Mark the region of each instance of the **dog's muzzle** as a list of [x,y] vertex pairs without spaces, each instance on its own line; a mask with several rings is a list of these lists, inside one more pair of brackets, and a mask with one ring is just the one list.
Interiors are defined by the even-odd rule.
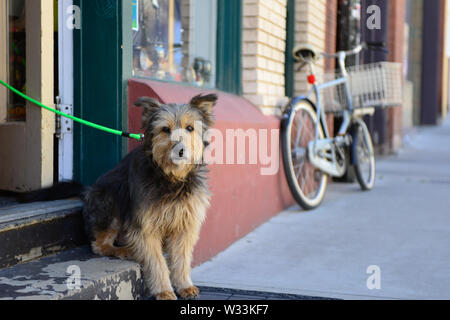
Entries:
[[176,164],[187,163],[190,159],[190,153],[188,149],[186,147],[184,143],[180,142],[179,142],[172,148],[171,155],[171,160]]

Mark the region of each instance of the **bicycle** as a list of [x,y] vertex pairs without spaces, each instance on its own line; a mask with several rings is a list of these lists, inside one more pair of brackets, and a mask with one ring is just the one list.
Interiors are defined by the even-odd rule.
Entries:
[[[350,68],[346,67],[346,58],[358,54],[370,45],[362,44],[352,50],[346,51],[339,51],[333,54],[318,52],[310,45],[299,45],[293,50],[294,58],[301,63],[298,71],[309,65],[308,83],[313,86],[306,95],[293,98],[283,112],[281,138],[283,163],[288,184],[294,198],[298,204],[306,210],[310,210],[319,206],[324,197],[329,176],[338,178],[343,176],[350,165],[354,166],[357,180],[363,190],[371,190],[374,186],[376,173],[374,148],[370,133],[363,119],[364,115],[373,115],[376,107],[400,106],[402,101],[401,86],[401,65],[397,63],[385,62],[355,66]],[[323,75],[323,81],[318,84],[315,63],[320,57],[338,60],[338,69],[334,72]],[[341,114],[342,122],[335,137],[331,137],[327,126],[325,110]],[[379,48],[379,44],[371,46]]]

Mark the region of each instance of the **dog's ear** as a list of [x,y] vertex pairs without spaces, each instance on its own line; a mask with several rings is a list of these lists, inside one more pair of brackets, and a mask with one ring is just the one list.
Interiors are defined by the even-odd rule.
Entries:
[[156,99],[148,97],[140,97],[134,104],[139,107],[143,107],[142,118],[142,127],[145,128],[147,127],[148,123],[152,117],[155,112],[161,107],[161,105]]
[[218,98],[216,94],[212,94],[204,95],[202,96],[201,94],[192,98],[190,105],[191,105],[199,109],[204,115],[209,116],[212,112],[212,110],[216,103]]

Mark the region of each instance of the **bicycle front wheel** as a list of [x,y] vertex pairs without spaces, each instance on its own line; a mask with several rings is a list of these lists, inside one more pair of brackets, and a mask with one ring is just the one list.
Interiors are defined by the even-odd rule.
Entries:
[[375,158],[373,145],[370,133],[365,123],[361,120],[357,120],[354,125],[353,132],[353,160],[355,169],[356,177],[360,185],[362,190],[367,191],[372,189],[374,185],[376,172],[375,165]]
[[[321,202],[325,193],[327,182],[327,175],[315,167],[309,162],[308,155],[308,143],[316,138],[316,124],[318,120],[312,104],[306,100],[301,100],[291,108],[289,114],[284,118],[282,128],[282,152],[284,169],[288,184],[294,198],[299,205],[306,210],[310,210],[316,208]],[[319,125],[318,134],[319,138],[324,138],[324,134],[321,126]]]

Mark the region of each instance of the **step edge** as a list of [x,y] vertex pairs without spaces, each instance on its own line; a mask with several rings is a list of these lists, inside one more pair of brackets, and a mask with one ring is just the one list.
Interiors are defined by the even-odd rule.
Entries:
[[[12,296],[1,296],[0,300],[132,300],[144,298],[146,290],[139,264],[133,261],[124,261],[117,259],[98,256],[91,253],[87,246],[59,253],[63,255],[61,260],[47,257],[27,263],[31,268],[25,273],[24,265],[16,265],[0,271],[0,286],[10,286],[8,292]],[[81,269],[80,288],[68,288],[65,283],[70,276],[66,268],[73,265],[77,266]],[[92,274],[92,265],[99,265],[97,271]]]
[[8,231],[11,229],[15,229],[28,226],[37,223],[39,223],[58,218],[64,218],[65,216],[78,213],[82,208],[82,202],[70,200],[70,202],[61,203],[58,205],[49,207],[46,209],[40,209],[36,210],[30,209],[23,214],[19,216],[15,216],[12,214],[4,215],[2,219],[0,214],[0,232]]

